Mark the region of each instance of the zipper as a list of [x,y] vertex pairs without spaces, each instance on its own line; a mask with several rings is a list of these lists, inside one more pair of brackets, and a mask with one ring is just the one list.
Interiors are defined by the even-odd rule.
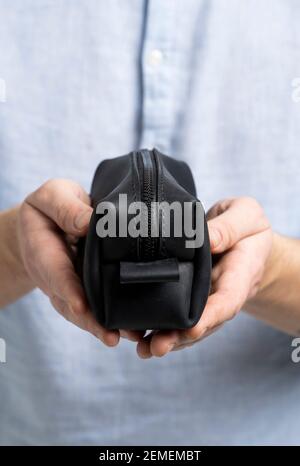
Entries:
[[158,184],[157,181],[158,175],[156,155],[154,151],[142,150],[137,152],[141,174],[142,185],[141,188],[141,200],[147,208],[145,215],[147,215],[147,220],[148,232],[147,237],[140,237],[140,246],[139,250],[140,254],[140,260],[149,261],[157,259],[159,239],[158,237],[152,237],[151,232],[151,225],[152,219],[158,226],[158,218],[157,213],[153,208],[153,202],[157,202],[157,188]]

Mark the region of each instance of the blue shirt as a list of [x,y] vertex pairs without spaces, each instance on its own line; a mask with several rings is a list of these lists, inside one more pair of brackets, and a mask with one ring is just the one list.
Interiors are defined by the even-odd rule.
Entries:
[[[292,100],[292,80],[300,75],[300,3],[293,0],[161,0],[59,1],[51,0],[0,0],[0,78],[6,82],[6,102],[0,102],[0,209],[9,208],[48,179],[54,177],[66,177],[79,181],[88,191],[95,167],[102,158],[120,155],[138,147],[156,146],[170,155],[185,159],[193,169],[200,198],[207,208],[221,198],[244,195],[254,196],[261,202],[276,231],[293,236],[300,235],[300,166],[299,162],[300,106]],[[232,444],[299,444],[300,367],[291,362],[291,338],[242,313],[218,332],[192,348],[173,353],[162,359],[139,360],[133,344],[124,340],[116,349],[107,348],[94,338],[66,321],[53,310],[48,300],[38,289],[0,312],[0,335],[7,343],[7,364],[0,364],[0,444],[117,444],[191,445]]]

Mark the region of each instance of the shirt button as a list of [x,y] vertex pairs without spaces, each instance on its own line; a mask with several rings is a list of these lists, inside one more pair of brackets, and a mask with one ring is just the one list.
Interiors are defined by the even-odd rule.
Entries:
[[163,54],[161,50],[157,49],[154,49],[150,52],[148,60],[149,65],[153,66],[154,67],[158,66],[162,63],[163,59]]

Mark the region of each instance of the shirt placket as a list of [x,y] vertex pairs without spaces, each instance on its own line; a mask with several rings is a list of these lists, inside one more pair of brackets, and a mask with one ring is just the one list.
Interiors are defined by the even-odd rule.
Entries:
[[140,146],[150,148],[154,146],[158,147],[162,151],[169,152],[171,143],[174,114],[174,79],[176,63],[174,61],[174,34],[176,29],[174,4],[173,0],[148,0],[147,5],[144,40],[142,49],[141,66],[142,92],[141,133]]

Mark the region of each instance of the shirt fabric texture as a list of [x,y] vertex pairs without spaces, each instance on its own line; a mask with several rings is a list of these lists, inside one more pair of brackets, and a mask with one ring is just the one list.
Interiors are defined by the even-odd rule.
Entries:
[[[101,159],[121,155],[137,148],[155,146],[166,154],[186,160],[193,170],[199,197],[207,208],[221,198],[246,195],[255,197],[263,206],[276,232],[300,237],[300,166],[299,162],[300,106],[292,100],[292,80],[300,75],[300,3],[295,0],[112,0],[13,0],[0,0],[0,78],[6,82],[6,102],[0,102],[0,209],[8,209],[51,177],[76,179],[88,192],[95,168]],[[291,337],[269,327],[242,312],[215,334],[188,349],[145,361],[137,358],[134,343],[123,340],[117,348],[108,348],[58,315],[41,291],[36,290],[0,312],[0,335],[7,343],[7,363],[0,365],[0,445],[47,445],[216,445],[299,444],[300,394],[300,366],[291,362]]]

